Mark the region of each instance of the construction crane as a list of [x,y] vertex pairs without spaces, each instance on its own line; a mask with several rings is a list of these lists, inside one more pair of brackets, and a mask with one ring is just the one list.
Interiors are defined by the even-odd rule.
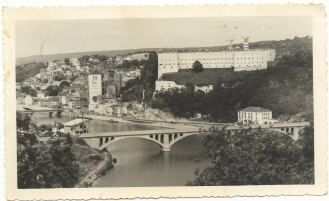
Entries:
[[234,39],[230,39],[232,40],[225,40],[229,42],[228,49],[228,51],[233,51],[233,47],[232,42],[233,44]]
[[244,39],[243,44],[243,51],[249,51],[249,47],[248,40],[250,37],[241,37]]

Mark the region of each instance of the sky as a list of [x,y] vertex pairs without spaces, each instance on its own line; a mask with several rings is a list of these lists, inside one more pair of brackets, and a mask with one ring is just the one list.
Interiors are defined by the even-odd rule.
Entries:
[[227,45],[227,40],[234,39],[234,44],[238,43],[242,43],[242,37],[250,37],[249,41],[252,42],[268,40],[278,40],[291,39],[296,37],[312,36],[312,24],[311,17],[305,16],[286,17],[233,17],[211,18],[143,18],[125,19],[61,20],[16,21],[15,28],[16,58],[25,57],[35,55],[46,55],[62,53],[70,53],[92,51],[117,50],[147,48],[203,47]]

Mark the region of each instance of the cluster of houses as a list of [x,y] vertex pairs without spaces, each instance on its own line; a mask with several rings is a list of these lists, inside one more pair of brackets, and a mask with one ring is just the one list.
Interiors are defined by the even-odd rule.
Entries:
[[131,103],[127,102],[123,103],[119,102],[114,99],[106,99],[101,102],[103,103],[98,105],[100,106],[98,107],[93,111],[100,115],[109,116],[127,117],[134,118],[143,118],[144,110],[144,109],[143,105],[137,103]]
[[116,56],[115,61],[118,64],[120,64],[124,62],[125,61],[130,61],[137,60],[139,61],[144,60],[148,60],[149,58],[149,53],[135,53],[137,54],[133,54],[126,56]]
[[[39,144],[44,144],[59,140],[66,140],[68,135],[73,136],[82,134],[87,133],[89,132],[87,124],[88,119],[75,119],[70,121],[63,124],[55,121],[53,126],[52,127],[51,132],[50,130],[46,130],[42,132],[35,132],[36,137]],[[21,136],[25,134],[23,132]]]
[[[74,58],[67,61],[62,61],[58,60],[50,62],[46,62],[46,68],[40,70],[40,72],[34,76],[27,79],[24,82],[16,83],[16,97],[18,105],[36,105],[42,107],[62,108],[66,112],[80,113],[82,109],[87,108],[89,103],[89,90],[88,75],[96,72],[101,75],[101,93],[98,94],[97,101],[97,110],[92,112],[107,115],[115,115],[122,116],[123,114],[127,115],[123,105],[116,100],[120,98],[121,88],[125,86],[126,82],[141,76],[141,67],[136,65],[134,69],[106,68],[100,65],[100,60],[91,56],[86,62],[83,62],[81,58]],[[149,55],[148,53],[134,54],[120,59],[120,55],[116,59],[110,58],[105,62],[118,64],[122,60],[126,60],[133,59],[137,60],[148,59]],[[49,92],[49,87],[60,87],[61,89],[57,96],[52,96]],[[22,93],[22,87],[30,87],[37,92],[35,94]],[[61,75],[61,79],[57,78]]]

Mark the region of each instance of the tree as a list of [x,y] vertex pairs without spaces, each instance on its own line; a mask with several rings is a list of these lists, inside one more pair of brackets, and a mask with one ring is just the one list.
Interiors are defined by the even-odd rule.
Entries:
[[25,131],[29,131],[29,127],[31,119],[31,116],[28,114],[16,111],[16,123],[17,129],[19,129]]
[[38,131],[43,132],[47,130],[48,131],[52,131],[52,125],[50,124],[43,124],[38,127]]
[[138,66],[139,65],[139,61],[135,59],[136,60],[132,60],[131,62],[132,66]]
[[260,129],[258,131],[244,130],[235,133],[231,133],[224,130],[216,131],[212,134],[203,136],[202,140],[209,156],[212,160],[212,165],[204,169],[197,177],[194,181],[188,182],[188,185],[206,186],[231,185],[264,185],[287,184],[314,184],[314,161],[306,160],[302,153],[301,145],[297,144],[287,135],[271,132],[267,132]]
[[65,76],[61,73],[57,75],[57,77],[56,75],[54,79],[57,81],[61,81],[65,79]]
[[69,78],[73,83],[79,76],[77,75],[75,75]]
[[42,83],[48,83],[49,79],[48,81],[48,78],[43,78],[42,81]]
[[70,146],[74,145],[73,144],[73,141],[69,133],[67,135],[66,143]]
[[204,71],[203,70],[203,66],[199,61],[195,61],[192,66],[192,71],[196,73]]
[[60,85],[61,88],[65,88],[63,87],[68,86],[69,88],[70,84],[68,81],[64,80],[60,83],[59,87]]
[[69,58],[65,58],[64,61],[66,65],[70,65],[70,59]]
[[[41,151],[36,147],[31,146],[34,142],[30,141],[32,142],[23,144],[23,148],[18,149],[17,160],[17,173],[18,187],[19,189],[38,188],[73,188],[78,181],[78,177],[79,167],[76,163],[76,160],[71,150],[70,146],[62,145],[58,142],[53,144],[51,147]],[[22,140],[19,142],[23,142],[26,140]]]
[[32,97],[36,97],[37,95],[37,91],[30,86],[25,86],[21,88],[21,92],[32,96]]
[[49,86],[46,88],[46,92],[48,96],[59,96],[57,95],[61,92],[62,88],[58,86]]
[[131,62],[127,61],[123,61],[122,66],[122,68],[129,69],[131,68]]

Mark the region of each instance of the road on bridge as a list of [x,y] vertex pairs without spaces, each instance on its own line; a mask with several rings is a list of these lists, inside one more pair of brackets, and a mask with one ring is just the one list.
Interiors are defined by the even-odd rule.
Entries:
[[17,111],[20,111],[24,113],[28,113],[43,112],[62,112],[63,110],[64,109],[59,109],[47,107],[42,107],[34,105],[27,106],[23,105],[17,105],[16,108]]

